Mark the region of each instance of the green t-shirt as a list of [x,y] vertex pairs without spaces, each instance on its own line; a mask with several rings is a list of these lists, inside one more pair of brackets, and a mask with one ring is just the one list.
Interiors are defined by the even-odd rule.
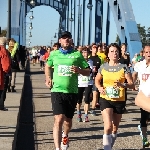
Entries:
[[80,52],[76,50],[72,50],[72,52],[68,54],[63,54],[58,50],[51,52],[47,62],[48,66],[53,67],[54,65],[53,83],[53,87],[51,90],[51,92],[55,92],[72,93],[78,93],[78,74],[72,73],[70,70],[72,66],[73,65],[81,68],[84,69],[88,67],[88,64]]
[[137,56],[136,60],[134,61],[139,62],[142,57],[143,56]]

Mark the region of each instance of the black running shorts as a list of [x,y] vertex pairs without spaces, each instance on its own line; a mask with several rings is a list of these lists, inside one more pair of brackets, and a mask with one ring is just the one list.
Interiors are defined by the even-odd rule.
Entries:
[[107,108],[113,108],[113,112],[119,114],[123,114],[124,112],[124,110],[126,103],[125,101],[113,101],[107,100],[104,98],[100,98],[100,110],[102,111]]
[[64,114],[67,118],[71,118],[72,119],[74,115],[75,110],[77,102],[77,94],[75,93],[68,93],[56,92],[52,92],[51,94],[51,98],[52,104],[53,114],[56,115]]

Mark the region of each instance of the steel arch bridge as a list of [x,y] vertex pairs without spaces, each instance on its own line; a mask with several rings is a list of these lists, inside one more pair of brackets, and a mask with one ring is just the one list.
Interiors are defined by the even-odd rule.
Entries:
[[[110,12],[112,12],[117,29],[120,40],[120,43],[127,43],[128,47],[128,51],[129,51],[132,58],[135,53],[140,51],[142,48],[142,46],[135,19],[130,1],[131,0],[107,0],[107,7],[106,32],[103,28],[103,0],[35,0],[35,6],[30,5],[31,0],[12,0],[11,5],[12,9],[11,10],[11,37],[16,39],[21,45],[26,45],[26,18],[27,14],[31,9],[37,6],[44,5],[49,6],[53,8],[60,14],[59,25],[59,31],[58,35],[60,35],[62,31],[66,30],[71,31],[74,37],[74,41],[75,45],[80,45],[91,44],[91,42],[100,43],[98,42],[106,41],[106,44],[110,44],[109,43],[110,24],[111,26],[110,18]],[[94,12],[94,18],[95,22],[94,31],[95,31],[94,35],[94,41],[91,41],[91,35],[93,34],[92,29],[92,18]],[[85,33],[88,33],[88,43],[85,43]],[[102,34],[105,32],[106,34],[106,40],[102,39]],[[88,20],[85,19],[87,15],[88,10],[89,14]],[[72,16],[78,15],[78,19],[75,17],[72,20]],[[85,27],[88,22],[88,32]],[[93,9],[93,4],[95,6]],[[82,17],[80,16],[82,12]],[[73,29],[72,27],[73,24]]]

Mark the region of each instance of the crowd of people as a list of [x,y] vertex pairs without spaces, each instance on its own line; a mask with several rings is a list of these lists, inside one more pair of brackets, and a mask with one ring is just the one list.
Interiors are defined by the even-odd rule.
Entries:
[[9,110],[5,107],[4,103],[6,99],[6,93],[9,92],[16,92],[16,88],[15,90],[16,84],[16,73],[21,70],[23,69],[24,71],[25,67],[25,63],[27,54],[25,48],[25,47],[19,45],[13,38],[11,39],[7,39],[4,37],[0,37],[0,83],[0,110],[4,111],[8,111]]
[[[148,103],[150,93],[147,89],[149,81],[150,69],[149,65],[150,61],[150,46],[145,46],[141,52],[136,55],[134,59],[130,60],[130,55],[127,51],[127,47],[125,43],[123,43],[119,46],[118,44],[114,43],[107,46],[105,43],[92,43],[91,45],[75,47],[73,43],[72,36],[70,32],[64,32],[60,38],[59,41],[60,46],[56,49],[50,52],[50,54],[45,64],[46,85],[51,91],[51,98],[52,106],[54,117],[54,126],[53,131],[54,143],[57,150],[67,150],[69,146],[69,139],[68,135],[71,129],[72,125],[72,120],[75,110],[77,114],[76,117],[78,122],[90,122],[89,114],[95,117],[96,113],[96,108],[100,108],[104,124],[104,129],[103,142],[104,150],[111,150],[114,144],[117,137],[117,132],[122,116],[122,114],[126,112],[127,89],[137,90],[136,84],[137,78],[139,81],[139,92],[136,98],[136,103],[140,108],[141,112],[140,125],[137,125],[140,132],[143,147],[148,147],[149,143],[147,137],[147,124],[149,117],[149,112],[150,108],[144,102],[144,105],[140,99],[142,96]],[[81,108],[83,97],[84,99],[84,112],[81,112]],[[134,72],[131,72],[131,67],[134,67]],[[84,113],[84,116],[81,115]]]
[[[54,43],[53,47],[40,46],[40,48],[34,47],[28,52],[13,39],[8,39],[0,37],[0,92],[0,110],[9,110],[3,105],[6,98],[6,92],[16,92],[15,87],[16,73],[22,69],[25,69],[25,60],[29,57],[33,64],[33,66],[39,64],[39,69],[44,71],[46,79],[45,82],[46,86],[51,90],[51,96],[52,108],[54,116],[54,121],[53,134],[56,150],[67,150],[69,146],[69,137],[68,135],[72,126],[72,119],[76,110],[76,117],[78,122],[89,122],[90,120],[89,113],[92,116],[97,116],[96,109],[100,108],[104,124],[104,129],[103,142],[104,150],[111,150],[117,137],[117,133],[123,113],[127,112],[126,108],[127,94],[127,89],[140,90],[134,102],[140,107],[141,113],[140,124],[137,125],[141,135],[142,143],[143,147],[148,147],[149,143],[147,137],[147,127],[149,116],[150,106],[149,108],[150,93],[148,89],[150,81],[149,77],[150,75],[150,46],[145,46],[138,55],[137,53],[131,61],[130,55],[127,51],[127,46],[124,42],[119,46],[116,42],[109,45],[102,43],[93,43],[90,45],[76,47],[73,42],[72,36],[70,32],[65,31],[61,36],[58,43]],[[84,98],[84,110],[81,112],[82,101]],[[139,89],[135,86],[137,79],[139,82]],[[130,67],[134,68],[132,73]]]

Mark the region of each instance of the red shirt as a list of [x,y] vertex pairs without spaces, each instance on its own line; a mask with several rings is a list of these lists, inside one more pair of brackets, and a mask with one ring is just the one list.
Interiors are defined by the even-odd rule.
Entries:
[[43,54],[43,60],[47,60],[50,54],[51,53],[46,52],[44,56]]

